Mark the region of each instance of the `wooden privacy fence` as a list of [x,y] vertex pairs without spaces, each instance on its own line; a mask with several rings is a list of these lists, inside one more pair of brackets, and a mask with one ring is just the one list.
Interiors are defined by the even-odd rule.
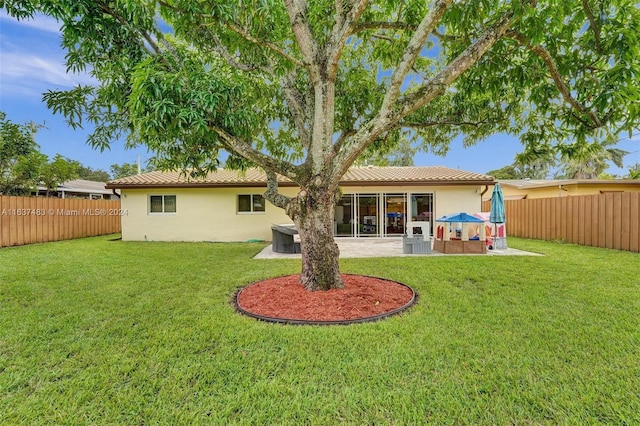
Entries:
[[[507,235],[544,240],[561,240],[576,244],[636,252],[640,252],[640,192],[612,193],[554,198],[511,200],[505,202],[507,222]],[[486,201],[483,204],[483,211],[490,211],[490,202]]]
[[63,240],[116,233],[121,231],[120,216],[127,213],[120,209],[120,200],[112,200],[65,199],[40,197],[30,197],[0,196],[0,247],[12,246]]

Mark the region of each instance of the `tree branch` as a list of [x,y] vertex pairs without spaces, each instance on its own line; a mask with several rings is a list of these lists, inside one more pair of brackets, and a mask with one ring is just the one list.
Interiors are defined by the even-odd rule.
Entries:
[[335,26],[339,28],[343,26],[345,18],[344,9],[344,4],[342,0],[334,0],[335,9],[336,11],[334,19],[335,19]]
[[226,60],[228,64],[232,67],[242,71],[251,72],[263,68],[252,64],[248,64],[238,61],[236,57],[234,57],[222,43],[218,36],[214,33],[208,29],[206,29],[214,43],[213,50]]
[[342,176],[363,150],[378,137],[386,132],[398,127],[402,119],[444,93],[453,82],[468,69],[479,61],[482,56],[503,36],[512,23],[512,12],[506,12],[470,46],[453,60],[440,72],[430,80],[423,83],[417,91],[408,95],[402,100],[397,103],[398,107],[394,111],[381,109],[377,116],[361,127],[358,132],[341,146],[336,162],[338,166],[334,171],[334,176]]
[[596,51],[601,54],[602,53],[602,49],[600,37],[600,26],[596,20],[589,4],[588,0],[582,0],[583,8],[588,19],[590,23],[590,27],[591,27],[594,33],[594,38]]
[[339,62],[345,45],[348,39],[352,34],[357,22],[367,8],[370,0],[361,0],[356,3],[355,1],[350,10],[345,16],[335,23],[332,33],[331,42],[328,46],[328,76],[331,81],[335,81],[337,75]]
[[285,5],[288,12],[293,33],[303,57],[303,63],[300,65],[305,67],[308,71],[313,85],[315,86],[320,80],[320,71],[315,57],[317,50],[317,46],[310,29],[306,15],[307,5],[305,0],[284,0]]
[[538,56],[545,64],[550,73],[552,80],[563,98],[572,108],[590,119],[591,123],[589,127],[596,128],[602,125],[601,121],[594,112],[581,103],[570,94],[570,89],[563,79],[557,67],[553,58],[547,49],[540,45],[534,45],[530,44],[524,35],[516,31],[510,31],[507,35],[516,41],[522,46],[529,50]]
[[234,32],[242,37],[246,40],[260,46],[265,47],[291,63],[297,66],[304,66],[304,63],[298,60],[284,51],[283,49],[276,45],[270,42],[263,40],[258,39],[252,36],[235,23],[225,23],[224,25],[230,30]]
[[[151,36],[145,31],[139,31],[130,24],[128,20],[123,17],[104,2],[102,1],[95,2],[100,9],[117,20],[120,24],[124,26],[133,34],[138,34],[148,43],[152,50],[150,53],[156,55],[160,53],[160,50],[155,42]],[[138,44],[145,50],[150,51],[143,42],[138,41]]]
[[307,109],[306,100],[295,87],[295,70],[286,75],[283,80],[283,88],[286,100],[289,106],[289,109],[303,145],[307,149],[310,143],[310,138],[309,129],[307,125],[307,116],[306,111]]
[[382,29],[387,30],[398,30],[415,31],[418,27],[415,25],[402,22],[392,22],[379,21],[375,22],[365,22],[359,23],[353,28],[353,33],[357,33],[368,30],[378,30]]
[[[188,12],[165,1],[159,0],[158,4],[175,12],[185,14],[189,14],[203,18],[213,19],[216,24],[222,25],[229,30],[235,33],[246,40],[250,42],[266,48],[277,54],[279,56],[297,66],[303,66],[303,63],[287,53],[281,48],[275,44],[267,41],[258,39],[252,36],[246,31],[241,28],[241,26],[236,23],[226,22],[221,22],[214,16],[209,14],[205,14]],[[201,27],[207,27],[212,24],[207,24],[203,23]],[[243,64],[237,63],[241,66]],[[231,58],[233,56],[229,54]]]
[[434,4],[430,7],[428,12],[422,20],[418,27],[413,34],[406,48],[402,58],[391,78],[391,82],[383,101],[380,111],[382,115],[387,115],[391,109],[392,105],[397,101],[402,85],[406,76],[413,66],[421,51],[427,38],[432,32],[446,11],[452,0],[435,0]]
[[264,194],[264,197],[276,206],[281,208],[287,212],[287,209],[292,199],[291,197],[288,197],[279,193],[278,188],[278,182],[276,173],[272,170],[264,169],[267,177],[267,189]]
[[227,150],[235,152],[244,158],[256,164],[266,170],[277,170],[284,176],[295,182],[299,174],[299,166],[296,166],[286,161],[272,157],[256,149],[249,143],[229,133],[225,130],[217,126],[210,124],[210,129],[218,135],[223,145]]
[[484,119],[486,120],[474,121],[443,120],[431,121],[418,123],[414,122],[410,122],[402,121],[398,122],[398,127],[418,129],[424,129],[432,127],[445,125],[450,126],[469,126],[478,127],[489,122],[489,119]]
[[476,64],[481,58],[499,39],[503,37],[512,23],[512,13],[507,12],[500,18],[473,43],[452,61],[440,72],[430,80],[423,83],[417,91],[406,96],[399,104],[400,108],[394,115],[394,121],[398,121],[425,105],[441,94],[459,77],[472,66]]
[[342,148],[342,146],[349,138],[353,137],[356,133],[357,132],[353,129],[350,129],[343,131],[335,142],[333,146],[334,155],[335,154],[339,153]]

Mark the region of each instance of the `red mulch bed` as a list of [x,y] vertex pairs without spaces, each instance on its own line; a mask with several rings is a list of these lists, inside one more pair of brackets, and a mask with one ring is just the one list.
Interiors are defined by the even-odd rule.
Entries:
[[375,318],[402,308],[414,301],[414,291],[408,287],[393,281],[367,276],[343,274],[345,288],[325,291],[307,291],[299,282],[299,275],[290,275],[257,282],[242,289],[237,293],[236,302],[240,310],[267,320],[277,319],[311,323],[324,322],[354,322],[361,319]]

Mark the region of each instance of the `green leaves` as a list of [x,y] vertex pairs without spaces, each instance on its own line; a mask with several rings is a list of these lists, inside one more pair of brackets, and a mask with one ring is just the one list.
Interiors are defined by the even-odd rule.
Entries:
[[[445,153],[450,140],[462,133],[468,145],[499,131],[519,136],[525,145],[591,142],[640,127],[640,10],[632,0],[507,2],[496,0],[453,1],[422,47],[421,55],[403,79],[399,98],[390,118],[378,116],[391,76],[403,59],[407,44],[432,5],[421,0],[371,2],[351,28],[344,46],[333,27],[349,18],[354,2],[313,1],[293,19],[308,31],[309,41],[295,34],[286,2],[272,0],[188,1],[119,0],[105,3],[86,0],[34,0],[25,2],[4,1],[2,7],[19,20],[41,11],[60,20],[68,70],[87,70],[96,78],[96,87],[78,87],[66,92],[48,92],[43,98],[54,112],[64,114],[72,128],[88,122],[97,128],[88,141],[96,148],[105,149],[125,131],[130,146],[141,142],[157,153],[164,167],[217,167],[219,153],[227,151],[272,167],[275,159],[304,164],[311,155],[324,155],[327,165],[334,161],[333,153],[343,148],[331,145],[389,118],[384,131],[366,142],[370,149],[388,152],[400,135],[432,152]],[[432,94],[425,86],[507,14],[511,19],[511,28],[475,64],[421,108],[407,116],[397,116],[419,93]],[[311,69],[320,69],[321,82],[314,86]],[[311,64],[303,64],[302,47],[311,52]],[[328,106],[319,93],[336,93]],[[320,138],[321,149],[308,149],[313,138]],[[337,74],[330,69],[332,58],[338,58]]]
[[58,184],[78,177],[78,173],[80,166],[78,162],[67,159],[58,154],[50,162],[47,156],[39,151],[39,147],[34,138],[38,126],[33,123],[18,125],[6,119],[6,114],[0,111],[0,194],[9,195],[17,195],[28,194],[42,184],[48,189],[56,189]]

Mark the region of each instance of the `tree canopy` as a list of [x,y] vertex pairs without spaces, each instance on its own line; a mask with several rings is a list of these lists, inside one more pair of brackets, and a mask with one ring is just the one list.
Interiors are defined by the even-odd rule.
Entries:
[[39,147],[35,140],[35,136],[38,126],[33,123],[19,125],[7,119],[5,113],[0,112],[0,194],[11,195],[27,195],[37,190],[37,186],[43,185],[47,191],[56,189],[59,184],[71,179],[77,178],[79,163],[68,159],[58,154],[50,162],[48,157],[39,151]]
[[[4,1],[8,13],[23,20],[38,10],[61,20],[69,69],[90,71],[100,83],[94,87],[79,87],[68,92],[49,92],[45,98],[54,110],[64,113],[74,127],[89,119],[98,127],[88,142],[104,149],[122,131],[130,131],[130,143],[143,142],[156,149],[171,166],[217,167],[220,149],[233,153],[232,163],[241,157],[261,166],[295,170],[282,160],[302,161],[313,155],[314,114],[321,105],[315,105],[316,90],[325,78],[334,83],[331,112],[334,119],[326,142],[334,151],[340,149],[340,159],[352,162],[363,149],[382,139],[391,145],[402,128],[433,151],[445,151],[451,138],[462,131],[468,144],[498,130],[519,134],[525,142],[601,138],[638,127],[638,32],[639,11],[634,1],[469,1],[465,2],[381,1],[333,2],[275,1],[131,1],[31,1]],[[385,125],[372,125],[384,117]]]
[[33,171],[39,167],[39,158],[37,158],[37,145],[34,138],[34,134],[37,130],[35,125],[21,125],[14,123],[7,119],[5,112],[0,112],[0,194],[7,194],[11,195],[24,193],[28,189],[37,184],[37,175]]
[[137,163],[124,163],[120,165],[118,164],[111,164],[110,168],[113,179],[116,179],[128,176],[136,175],[139,171],[140,173],[147,172],[154,170],[153,165],[149,164],[145,167],[139,167]]
[[99,182],[105,182],[110,181],[111,177],[107,171],[100,169],[94,169],[88,166],[85,166],[80,164],[78,170],[78,178],[81,179]]
[[[64,114],[73,127],[88,121],[97,126],[88,143],[103,149],[125,132],[130,144],[143,143],[159,154],[159,168],[182,167],[196,173],[219,167],[222,151],[230,153],[227,165],[238,168],[251,164],[264,168],[270,181],[265,196],[274,204],[284,208],[299,228],[303,249],[303,283],[311,288],[339,283],[336,246],[332,243],[329,208],[334,204],[340,178],[364,151],[393,146],[404,138],[436,153],[446,152],[450,140],[461,133],[468,145],[498,131],[518,135],[526,146],[565,140],[567,144],[608,140],[639,126],[640,11],[634,0],[505,1],[501,0],[405,0],[315,0],[232,0],[226,1],[148,0],[8,0],[3,3],[9,15],[24,20],[39,11],[57,18],[62,24],[62,45],[68,50],[67,65],[70,70],[88,70],[96,78],[96,85],[46,93],[45,100],[54,111]],[[276,172],[299,184],[300,195],[289,198],[277,192]]]
[[70,180],[79,178],[104,182],[109,180],[109,174],[101,170],[94,170],[89,167],[84,166],[79,162],[57,154],[50,160],[48,156],[40,152],[40,147],[36,142],[35,137],[39,126],[33,123],[17,124],[6,118],[5,112],[0,112],[0,194],[9,195],[28,195],[36,191],[41,185],[47,192],[57,190],[59,185]]

